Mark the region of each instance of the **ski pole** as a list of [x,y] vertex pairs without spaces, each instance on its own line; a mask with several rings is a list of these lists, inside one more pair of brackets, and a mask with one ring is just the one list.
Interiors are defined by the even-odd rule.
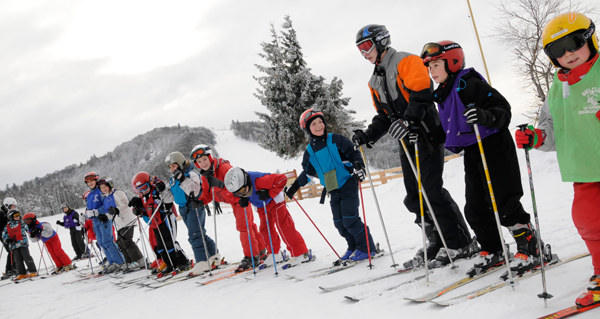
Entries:
[[214,238],[215,244],[215,251],[218,251],[218,247],[217,228],[217,222],[216,218],[217,214],[216,203],[216,199],[214,193],[214,187],[211,188],[212,192],[213,201],[213,205],[214,217],[213,215],[214,224],[215,240]]
[[249,225],[247,214],[247,207],[248,207],[247,205],[244,209],[246,225],[247,232],[248,236],[249,244],[251,255],[252,264],[254,275],[255,277],[256,275],[256,270],[254,260],[254,256],[252,247],[251,240]]
[[[537,296],[544,299],[545,306],[547,309],[547,300],[554,296],[550,294],[547,291],[545,272],[544,257],[544,251],[542,246],[541,233],[540,229],[536,203],[532,173],[529,154],[529,150],[527,147],[523,147],[525,154],[528,173],[533,210],[537,233],[538,244],[538,248],[540,252],[540,261],[542,278],[543,288],[543,292]],[[527,124],[518,125],[519,129],[524,132],[527,128]]]
[[486,159],[481,139],[480,133],[478,128],[478,124],[473,124],[478,144],[487,182],[495,217],[498,230],[502,245],[504,255],[508,271],[509,281],[509,285],[514,289],[515,284],[510,266],[508,253],[503,235],[501,226],[500,219],[491,181]]
[[146,234],[142,233],[142,229],[141,224],[139,220],[139,216],[137,216],[137,221],[138,231],[140,232],[140,236],[142,247],[142,251],[144,259],[144,265],[146,272],[146,276],[149,277],[149,261],[146,243],[144,239]]
[[86,233],[87,229],[83,228],[86,230],[83,231],[84,235],[84,239],[86,247],[86,250],[88,254],[88,261],[90,265],[90,270],[91,268],[92,275],[94,275],[94,271],[92,263],[91,258],[92,253],[91,252],[88,245],[88,241]]
[[339,255],[332,246],[320,230],[304,209],[299,203],[296,199],[295,197],[292,197],[296,203],[297,203],[300,208],[305,214],[321,235],[336,255],[338,257],[338,261],[341,257]]
[[371,257],[371,249],[369,239],[369,235],[367,225],[366,215],[364,205],[363,194],[360,180],[358,180],[358,186],[360,193],[360,198],[363,212],[363,216],[365,229],[365,234],[367,246],[368,257],[369,261],[369,266],[368,266],[371,270],[373,267]]
[[[428,266],[427,245],[427,241],[425,231],[424,208],[423,201],[422,186],[420,168],[420,164],[418,146],[418,142],[414,142],[415,152],[415,159],[417,171],[417,176],[419,196],[420,208],[420,213],[422,228],[421,226],[423,243],[424,258],[426,277],[426,283],[429,283],[429,271]],[[408,158],[411,155],[407,153],[405,154]],[[450,253],[448,250],[448,256]]]
[[[456,269],[453,259],[450,254],[445,239],[444,235],[438,223],[437,218],[435,214],[431,204],[426,193],[425,189],[421,187],[421,191],[426,203],[433,221],[434,221],[435,226],[438,231],[444,247],[448,253],[448,255],[451,265],[451,269]],[[405,141],[402,138],[400,141],[407,158],[412,170],[415,177],[417,177],[417,170],[408,151]],[[424,224],[423,225],[424,228]]]
[[264,200],[263,202],[263,206],[268,233],[271,249],[271,254],[273,259],[275,272],[276,277],[278,277],[275,255],[274,253],[272,239],[269,224],[267,210],[266,202]]
[[[201,222],[201,221],[198,210],[197,208],[195,211],[198,222],[198,224],[201,234],[205,252],[206,258],[209,268],[209,276],[212,276],[212,266],[210,263],[210,259],[208,251],[208,247],[206,243],[206,240],[204,230],[204,226]],[[217,251],[216,248],[216,244],[215,246],[215,255]]]
[[369,168],[368,169],[368,164],[366,156],[363,150],[362,146],[358,146],[364,161],[367,174],[369,180],[373,195],[376,205],[384,233],[390,254],[393,263],[391,266],[395,268],[395,270],[398,265],[395,261],[393,253],[385,225],[381,212],[381,211],[376,194],[373,183]]
[[44,249],[41,248],[38,240],[37,244],[40,251],[41,256],[40,257],[40,261],[38,263],[38,268],[39,270],[41,266],[41,262],[43,261],[45,266],[46,271],[46,275],[49,275],[49,272],[47,268],[47,263],[46,265],[45,259],[43,255],[43,250],[46,248],[44,244]]

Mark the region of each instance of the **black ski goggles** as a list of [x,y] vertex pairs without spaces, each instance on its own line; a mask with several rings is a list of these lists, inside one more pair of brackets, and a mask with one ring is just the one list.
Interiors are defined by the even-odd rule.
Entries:
[[446,51],[451,49],[460,48],[462,47],[457,43],[452,43],[445,45],[441,45],[437,43],[427,43],[423,48],[420,56],[423,60],[426,57],[434,57],[441,54]]
[[567,51],[574,52],[582,48],[587,42],[587,37],[584,35],[588,32],[581,33],[577,32],[579,33],[570,34],[549,44],[544,48],[544,52],[551,58],[556,59],[561,58]]

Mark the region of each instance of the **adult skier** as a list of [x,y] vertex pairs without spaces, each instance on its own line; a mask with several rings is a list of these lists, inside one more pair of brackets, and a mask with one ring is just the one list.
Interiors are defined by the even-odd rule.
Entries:
[[[440,120],[431,96],[432,86],[427,70],[419,56],[392,49],[390,34],[385,26],[373,24],[361,28],[357,33],[355,42],[362,56],[376,66],[369,82],[370,93],[377,113],[366,131],[358,130],[351,138],[356,145],[365,145],[369,148],[387,133],[400,142],[410,131],[412,135],[412,140],[418,140],[418,145],[426,145],[420,149],[419,156],[422,186],[428,197],[441,230],[435,229],[429,210],[426,207],[425,222],[421,224],[419,193],[417,178],[412,172],[408,156],[415,162],[415,150],[413,145],[407,147],[409,155],[401,151],[400,157],[406,191],[404,203],[408,210],[416,215],[415,223],[424,229],[429,242],[426,249],[428,260],[434,259],[443,263],[449,263],[448,251],[443,249],[439,231],[443,234],[446,244],[455,258],[470,256],[475,253],[475,244],[471,244],[470,234],[459,208],[443,185],[444,146],[445,136]],[[404,263],[404,267],[409,268],[418,267],[424,264],[424,251],[420,248],[414,258]]]

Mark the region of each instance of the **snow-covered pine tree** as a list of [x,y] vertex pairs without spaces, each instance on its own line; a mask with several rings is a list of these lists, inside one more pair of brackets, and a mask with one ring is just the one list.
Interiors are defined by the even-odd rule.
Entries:
[[294,158],[304,151],[307,143],[304,133],[300,128],[298,121],[301,114],[309,108],[317,108],[323,110],[328,126],[328,131],[340,133],[349,137],[352,130],[358,127],[362,127],[362,123],[353,121],[352,115],[354,111],[344,109],[348,104],[349,98],[341,98],[343,82],[336,78],[329,84],[325,84],[325,78],[312,74],[305,61],[290,17],[285,15],[280,37],[271,23],[271,42],[261,44],[264,52],[258,54],[270,64],[266,66],[256,65],[259,71],[266,75],[254,78],[260,85],[255,95],[267,109],[269,113],[255,112],[262,121],[263,132],[259,135],[259,143],[261,147],[274,152],[280,157],[287,159]]

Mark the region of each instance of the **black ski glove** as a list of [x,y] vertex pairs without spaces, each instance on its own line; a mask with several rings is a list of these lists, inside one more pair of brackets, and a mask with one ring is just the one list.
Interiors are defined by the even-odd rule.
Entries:
[[352,137],[352,141],[356,146],[360,146],[366,144],[367,148],[372,148],[373,144],[373,142],[371,142],[369,138],[364,131],[360,130],[356,130],[355,132],[354,130],[354,135]]
[[297,180],[293,182],[293,183],[288,189],[287,185],[284,189],[284,191],[286,195],[289,199],[292,199],[295,193],[299,190],[300,186],[298,181]]
[[58,220],[57,219],[56,224],[64,227],[64,222]]
[[108,210],[109,213],[114,216],[119,216],[119,214],[120,212],[118,208],[114,207],[110,207]]
[[272,197],[269,195],[269,191],[266,189],[262,189],[264,190],[260,190],[256,191],[256,193],[261,201],[265,201]]
[[238,203],[241,207],[245,207],[244,208],[248,206],[249,202],[248,198],[244,197],[240,197]]
[[409,128],[411,127],[411,123],[405,120],[396,120],[396,121],[392,123],[388,130],[388,133],[395,139],[399,141],[403,139],[409,132]]
[[215,215],[218,214],[222,214],[222,210],[220,206],[219,202],[215,202],[217,201],[213,202],[215,203]]
[[216,178],[214,175],[210,174],[211,175],[205,176],[208,182],[210,187],[225,188],[225,186],[224,182]]
[[468,118],[466,120],[468,124],[477,124],[485,126],[489,126],[493,125],[494,117],[492,113],[488,111],[483,110],[480,108],[475,106],[465,110],[462,115]]
[[[183,171],[179,169],[178,169],[173,172],[173,178],[181,183],[182,182],[186,179],[185,175]],[[163,188],[161,191],[161,192],[164,191],[164,187]],[[164,183],[162,184],[164,185]]]
[[36,236],[41,234],[42,233],[42,229],[41,229],[37,227],[32,227],[34,228],[30,229],[30,233],[31,237],[36,237]]
[[131,207],[142,209],[143,209],[143,202],[141,198],[137,197],[134,197],[129,201],[128,206]]
[[143,213],[143,208],[135,207],[133,207],[132,212],[133,210],[133,214],[137,216],[141,216]]
[[198,199],[192,199],[190,203],[190,207],[195,210],[204,206],[206,206],[205,205],[203,201]]
[[98,218],[99,221],[103,223],[107,223],[109,219],[108,218],[106,215],[107,214],[99,214],[97,218]]
[[14,239],[9,237],[9,238],[6,239],[5,242],[6,245],[9,245],[15,242],[15,241]]
[[356,161],[354,164],[354,168],[352,173],[351,175],[358,179],[360,182],[364,181],[366,176],[365,167],[363,163],[361,162]]

